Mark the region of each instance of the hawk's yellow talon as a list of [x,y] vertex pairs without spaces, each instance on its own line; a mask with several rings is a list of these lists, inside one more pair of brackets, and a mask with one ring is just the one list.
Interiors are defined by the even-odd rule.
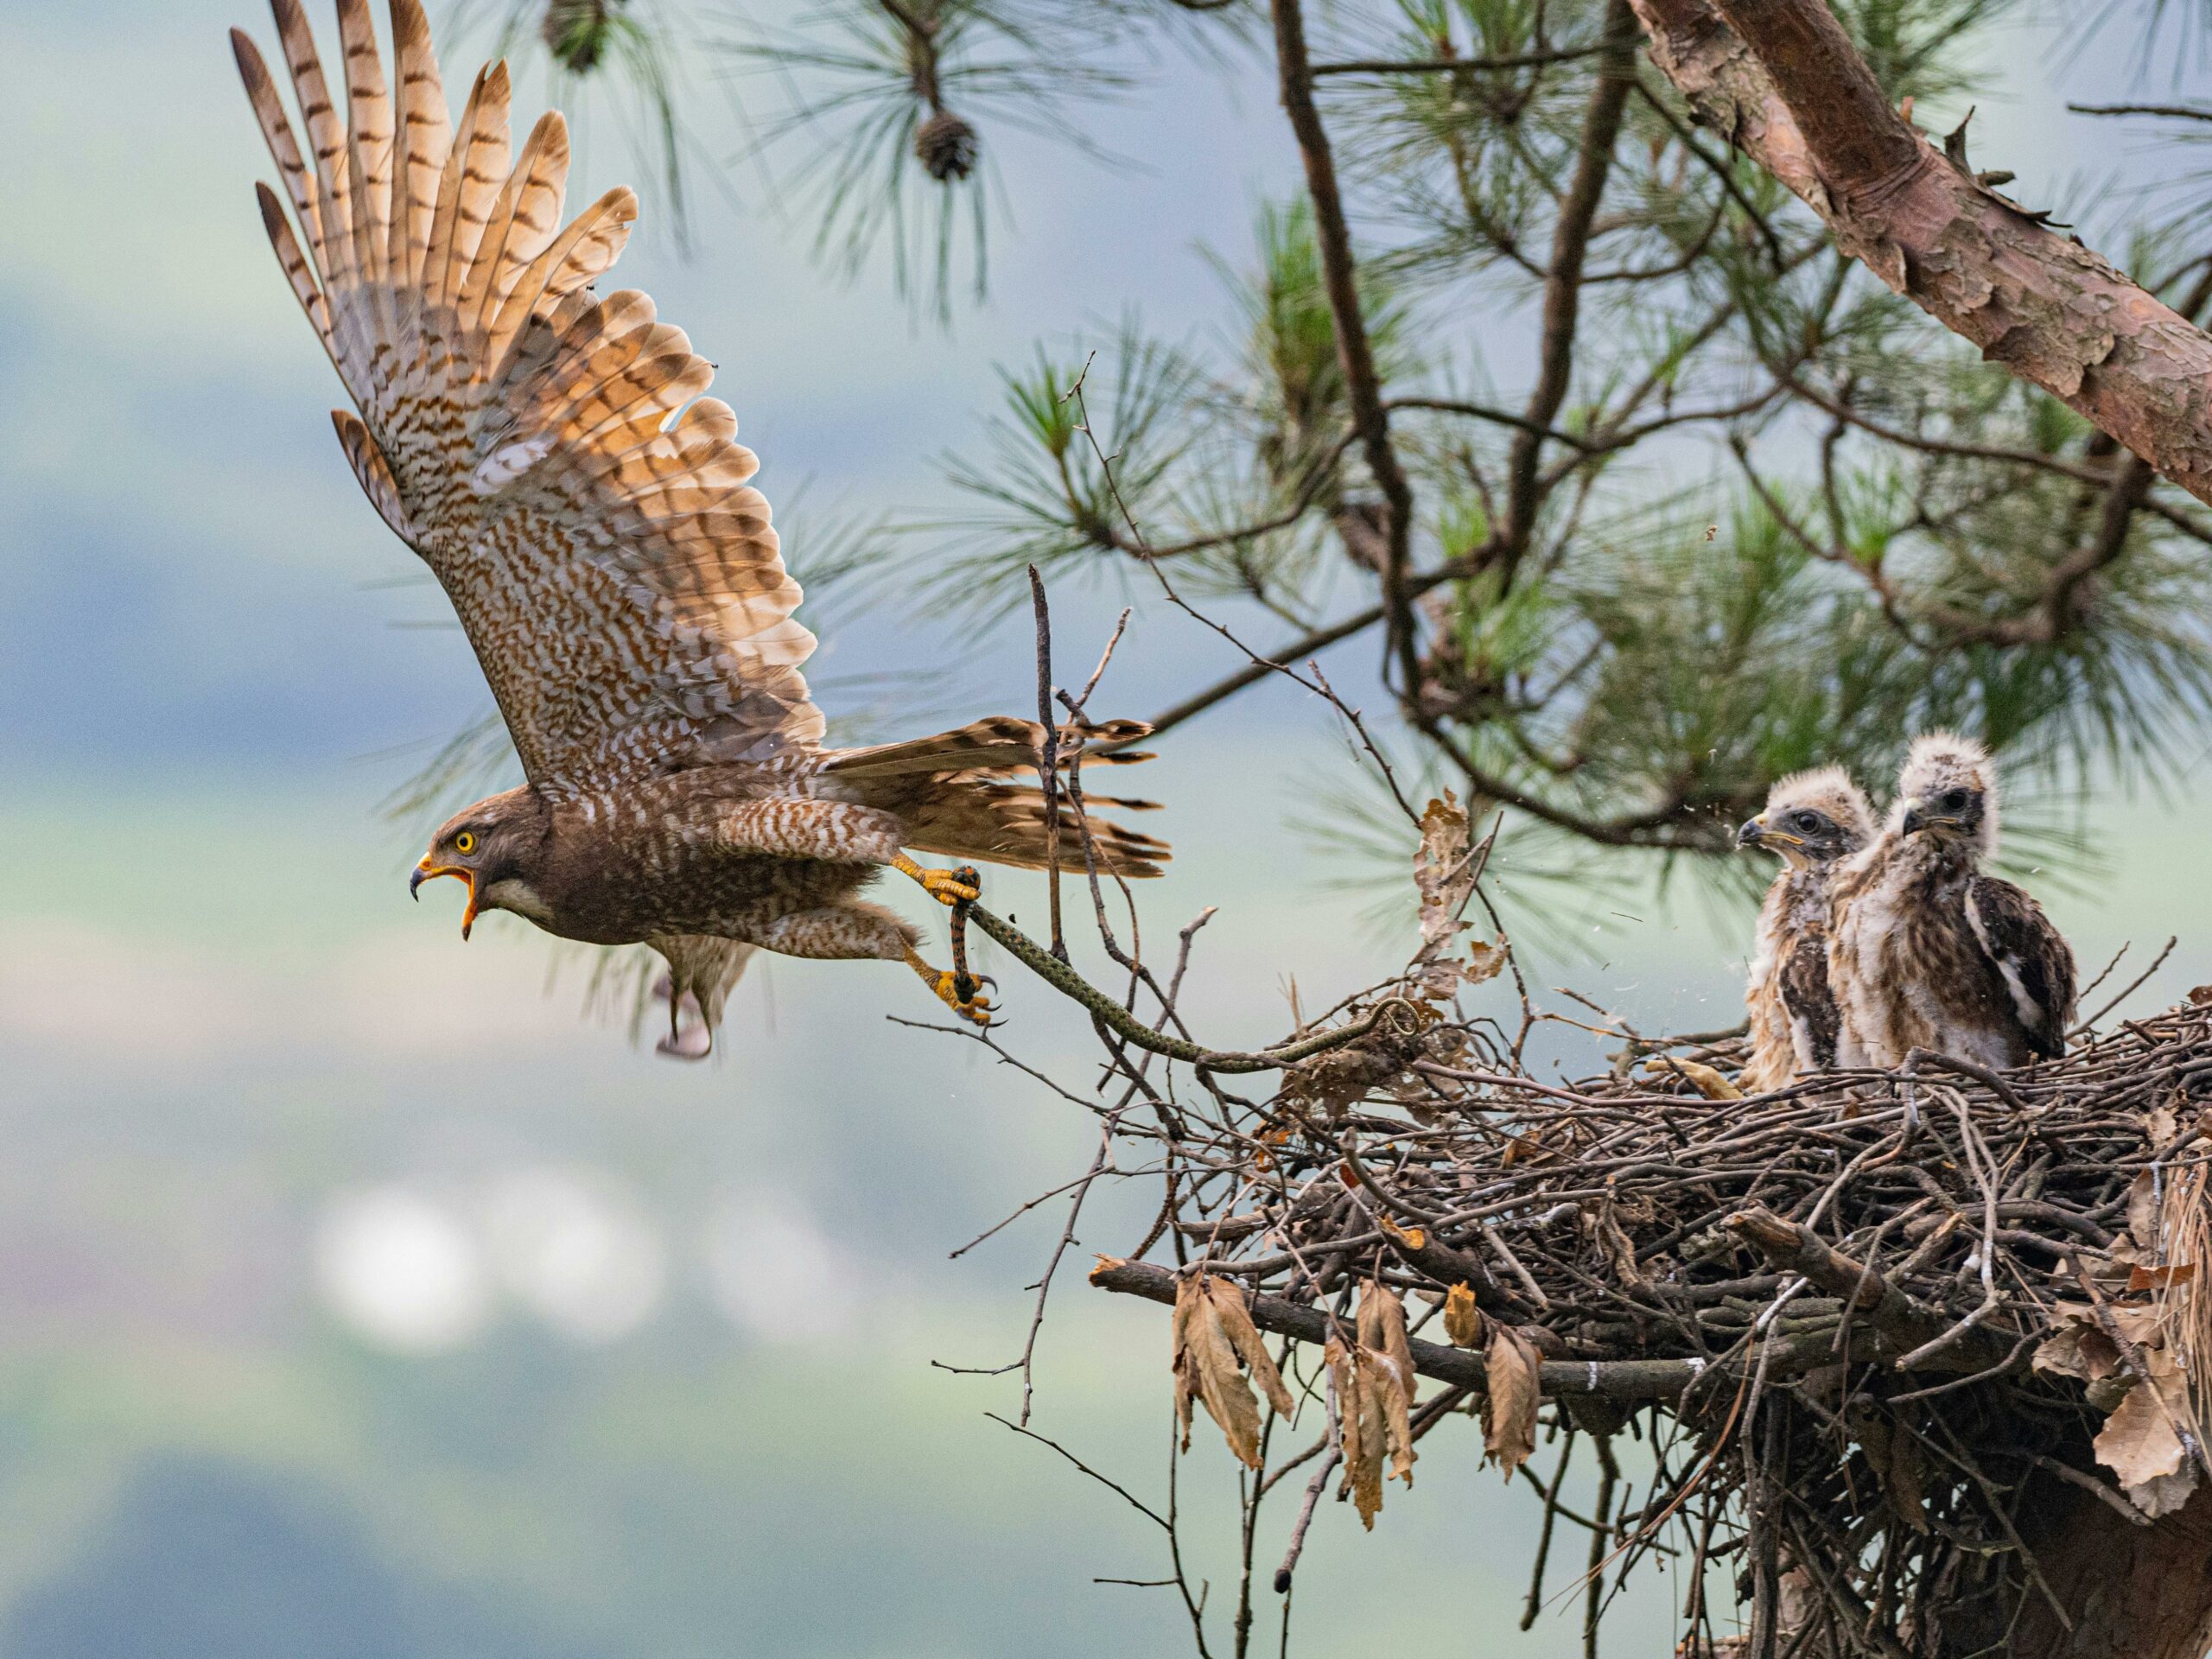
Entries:
[[974,876],[972,870],[946,871],[922,867],[902,853],[894,857],[893,867],[918,882],[931,896],[948,906],[962,901],[973,901],[980,897],[980,887],[973,880],[962,880],[962,875]]
[[979,1027],[988,1027],[993,1000],[978,988],[971,997],[963,1001],[959,994],[958,982],[961,976],[951,970],[938,970],[930,966],[917,952],[909,948],[904,959],[932,993],[957,1016]]

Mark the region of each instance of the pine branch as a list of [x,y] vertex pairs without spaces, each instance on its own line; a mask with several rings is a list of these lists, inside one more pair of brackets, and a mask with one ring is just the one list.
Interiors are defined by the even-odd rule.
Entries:
[[1827,221],[1840,247],[1929,315],[2018,376],[2056,397],[2201,499],[2212,503],[2212,440],[2199,411],[2212,397],[2212,339],[2077,241],[2061,235],[1955,165],[1891,107],[1863,59],[1821,0],[1630,0],[1649,35],[1651,58],[1706,121],[1749,153]]

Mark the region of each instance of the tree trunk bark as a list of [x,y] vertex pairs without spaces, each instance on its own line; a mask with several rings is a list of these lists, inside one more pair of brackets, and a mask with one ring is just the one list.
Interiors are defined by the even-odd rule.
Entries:
[[1631,0],[1656,63],[1706,122],[1766,168],[1828,224],[1840,248],[1992,359],[2064,402],[2199,499],[2212,502],[2212,339],[2075,238],[2057,233],[1949,160],[1891,106],[1824,0]]
[[2036,1556],[2044,1579],[2073,1624],[2069,1632],[2040,1588],[2030,1584],[2013,1608],[1946,1621],[1942,1649],[1948,1654],[2002,1653],[2020,1659],[2202,1659],[2212,1644],[2212,1486],[2202,1486],[2182,1510],[2147,1527],[2131,1522],[2090,1492],[2051,1480],[2033,1486],[2017,1521],[2024,1541]]

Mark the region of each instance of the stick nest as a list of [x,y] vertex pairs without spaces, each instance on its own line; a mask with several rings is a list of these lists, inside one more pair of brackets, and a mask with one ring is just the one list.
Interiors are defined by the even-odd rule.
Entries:
[[[1237,1284],[1258,1330],[1328,1344],[1332,1457],[1371,1522],[1397,1446],[1382,1415],[1361,1429],[1379,1377],[1417,1436],[1465,1400],[1510,1478],[1545,1436],[1628,1433],[1650,1442],[1656,1477],[1637,1505],[1580,1518],[1606,1545],[1605,1564],[1587,1580],[1592,1617],[1621,1576],[1654,1550],[1690,1569],[1686,1640],[1697,1651],[1748,1643],[1752,1652],[1956,1652],[1962,1629],[1999,1640],[2024,1618],[2068,1620],[2034,1538],[2043,1518],[2084,1503],[2112,1526],[2150,1525],[2187,1498],[2206,1467],[2196,1408],[2212,1354],[2193,1291],[2205,1243],[2204,1161],[2212,1147],[2212,995],[2079,1043],[2064,1060],[1999,1075],[1932,1053],[1897,1071],[1827,1074],[1757,1098],[1729,1097],[1734,1043],[1630,1042],[1607,1074],[1553,1086],[1524,1074],[1519,1046],[1491,1021],[1464,1021],[1433,1001],[1433,1024],[1309,1061],[1262,1104],[1211,1087],[1214,1111],[1191,1111],[1176,1125],[1172,1160],[1187,1172],[1164,1219],[1178,1242],[1176,1268],[1109,1257],[1093,1279],[1107,1288],[1188,1301],[1191,1284]],[[1750,1635],[1719,1639],[1701,1587],[1713,1567],[1732,1570]],[[1560,1481],[1523,1477],[1557,1507]]]

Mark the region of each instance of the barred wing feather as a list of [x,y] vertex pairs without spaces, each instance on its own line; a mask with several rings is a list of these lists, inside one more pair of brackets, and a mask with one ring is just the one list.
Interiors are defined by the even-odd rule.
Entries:
[[241,31],[232,34],[240,70],[285,193],[260,187],[263,219],[285,275],[359,412],[333,412],[343,449],[371,502],[439,577],[469,636],[529,776],[540,785],[582,787],[706,760],[760,759],[818,746],[823,724],[799,671],[815,639],[791,615],[800,601],[728,405],[705,396],[713,370],[640,292],[592,289],[621,251],[638,210],[632,192],[613,189],[561,226],[569,143],[562,117],[549,112],[510,158],[508,78],[503,64],[480,73],[457,123],[449,119],[420,0],[391,0],[396,95],[385,80],[365,0],[338,0],[347,111],[340,121],[299,0],[270,0],[306,148],[257,50]]

